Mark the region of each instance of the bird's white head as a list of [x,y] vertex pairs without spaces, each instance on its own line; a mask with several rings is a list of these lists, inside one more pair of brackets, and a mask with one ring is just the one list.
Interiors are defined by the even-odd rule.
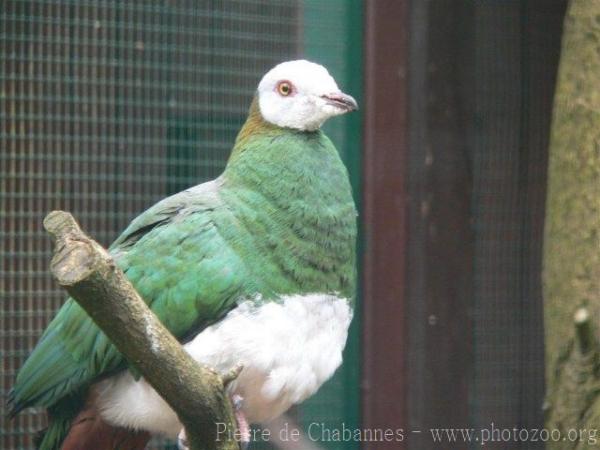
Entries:
[[261,115],[268,122],[280,127],[309,131],[317,130],[329,117],[343,114],[357,109],[357,103],[352,97],[340,91],[334,79],[323,66],[304,60],[282,62],[266,73],[259,84],[258,89],[258,99]]

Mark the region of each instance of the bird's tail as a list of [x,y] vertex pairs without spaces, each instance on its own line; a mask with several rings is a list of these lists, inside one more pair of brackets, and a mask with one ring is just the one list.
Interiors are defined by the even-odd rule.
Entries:
[[34,438],[35,447],[39,450],[59,450],[62,442],[68,433],[70,426],[70,420],[59,419],[55,419],[48,427],[38,432]]
[[77,402],[73,400],[69,403],[62,401],[49,410],[49,425],[47,429],[39,433],[36,442],[38,450],[143,450],[151,436],[146,432],[138,431],[110,425],[104,421],[95,405],[95,395],[92,391],[85,402]]

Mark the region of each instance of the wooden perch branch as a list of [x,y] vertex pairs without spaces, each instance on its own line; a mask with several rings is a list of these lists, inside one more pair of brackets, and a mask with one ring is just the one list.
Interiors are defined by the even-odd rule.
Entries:
[[595,338],[592,326],[590,322],[590,315],[587,308],[581,307],[574,313],[574,320],[576,331],[576,339],[580,353],[584,356],[594,349],[595,345]]
[[[71,215],[61,211],[52,211],[44,220],[45,229],[56,239],[55,251],[51,264],[51,271],[61,286],[80,304],[123,354],[175,411],[185,428],[189,450],[239,450],[238,443],[225,437],[217,439],[217,424],[226,424],[228,430],[235,430],[235,421],[230,402],[225,392],[223,380],[217,373],[196,363],[162,324],[147,306],[120,269],[115,264],[108,252],[83,233]],[[229,378],[236,376],[230,373]]]

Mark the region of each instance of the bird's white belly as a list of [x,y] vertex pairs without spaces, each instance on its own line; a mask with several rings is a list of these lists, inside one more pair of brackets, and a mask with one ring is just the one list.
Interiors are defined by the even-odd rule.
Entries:
[[[185,349],[197,360],[223,373],[241,364],[243,369],[238,378],[229,387],[230,391],[243,397],[243,410],[250,422],[263,422],[279,416],[291,406],[311,396],[331,376],[341,363],[352,311],[346,299],[323,294],[284,297],[277,303],[245,302],[227,314],[223,320],[209,327],[185,345]],[[182,427],[175,414],[159,395],[142,379],[135,381],[129,372],[123,372],[98,384],[99,406],[103,418],[112,424],[162,433],[174,438]]]

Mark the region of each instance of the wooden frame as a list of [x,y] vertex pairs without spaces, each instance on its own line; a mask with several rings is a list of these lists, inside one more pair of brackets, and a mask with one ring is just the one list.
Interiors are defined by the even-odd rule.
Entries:
[[[408,137],[407,132],[407,104],[408,8],[407,2],[384,0],[365,2],[365,102],[363,219],[364,229],[363,313],[363,427],[369,429],[393,429],[406,428],[406,335],[405,316],[406,312],[405,273],[407,214],[406,170]],[[385,442],[363,443],[363,448],[380,450],[405,448],[403,442]]]

